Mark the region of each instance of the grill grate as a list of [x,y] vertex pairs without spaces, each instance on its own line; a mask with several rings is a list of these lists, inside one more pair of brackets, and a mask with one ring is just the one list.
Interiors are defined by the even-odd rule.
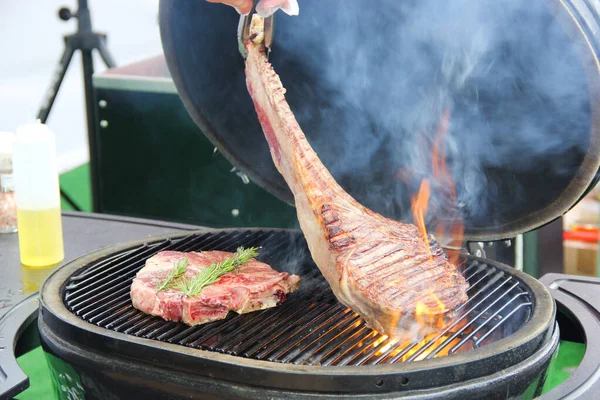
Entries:
[[[345,366],[384,364],[413,361],[462,352],[494,342],[513,333],[529,320],[532,310],[532,302],[526,289],[518,279],[491,265],[475,261],[464,266],[463,272],[470,285],[468,301],[462,305],[454,322],[440,333],[429,336],[421,342],[395,342],[366,327],[364,321],[352,311],[338,303],[325,281],[311,259],[301,234],[283,231],[247,230],[199,234],[145,245],[99,260],[79,271],[68,280],[64,288],[64,301],[69,310],[87,322],[118,332],[195,348],[255,359],[302,365]],[[296,273],[302,276],[300,291],[288,295],[288,300],[279,307],[243,315],[232,313],[224,320],[193,327],[146,315],[132,307],[129,295],[129,287],[134,276],[144,265],[146,259],[162,250],[195,251],[221,250],[233,251],[240,246],[262,246],[260,260],[270,264],[274,269]]]

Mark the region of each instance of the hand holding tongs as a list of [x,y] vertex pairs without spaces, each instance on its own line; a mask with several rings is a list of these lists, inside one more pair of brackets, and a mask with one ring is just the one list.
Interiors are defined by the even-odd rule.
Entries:
[[[251,12],[245,15],[241,15],[239,20],[237,36],[238,40],[238,47],[240,52],[244,59],[247,57],[246,48],[247,41],[251,40],[250,35],[250,29],[253,15],[256,13],[255,7]],[[263,43],[266,49],[266,54],[268,59],[273,41],[274,18],[274,14],[264,19],[264,39]]]

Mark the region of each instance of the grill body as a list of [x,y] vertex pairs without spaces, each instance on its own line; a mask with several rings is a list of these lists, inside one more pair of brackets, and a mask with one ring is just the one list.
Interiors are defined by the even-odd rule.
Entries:
[[[132,243],[90,254],[59,269],[48,279],[41,293],[41,317],[38,322],[43,345],[48,354],[59,388],[86,393],[86,398],[108,398],[147,394],[153,398],[192,398],[203,392],[203,398],[302,398],[308,396],[328,398],[481,398],[532,397],[543,383],[546,369],[558,342],[558,331],[554,322],[554,304],[547,290],[535,280],[497,263],[471,257],[466,257],[463,271],[470,283],[469,300],[460,310],[454,322],[438,336],[423,342],[395,344],[366,327],[359,317],[338,303],[311,260],[300,232],[279,230],[222,230],[196,233],[187,237],[165,237],[149,243]],[[241,316],[231,313],[226,320],[195,327],[189,327],[142,314],[130,306],[129,284],[147,258],[164,249],[187,251],[210,250],[233,250],[240,245],[264,247],[260,258],[276,269],[299,273],[303,279],[299,292],[292,294],[282,306]]]
[[[446,386],[432,386],[428,389],[398,391],[382,393],[361,393],[309,392],[298,390],[268,388],[260,385],[264,382],[259,379],[248,380],[248,385],[207,377],[205,373],[195,373],[197,368],[213,368],[200,365],[193,367],[180,361],[177,357],[164,357],[133,360],[113,353],[106,354],[76,345],[72,342],[63,340],[40,319],[39,330],[48,361],[52,371],[54,384],[59,399],[71,399],[75,398],[92,400],[117,399],[155,399],[159,400],[192,399],[220,400],[231,399],[361,399],[406,399],[451,400],[482,399],[533,399],[543,386],[551,357],[558,344],[558,333],[530,359],[495,374]],[[247,376],[243,371],[237,370],[236,381]],[[329,377],[323,376],[318,378],[324,386],[328,383]],[[309,378],[298,374],[297,379],[301,384]],[[432,371],[422,370],[423,375],[436,373]],[[374,384],[381,378],[370,376]],[[143,356],[144,351],[140,351],[138,356]],[[354,378],[348,375],[348,381]]]

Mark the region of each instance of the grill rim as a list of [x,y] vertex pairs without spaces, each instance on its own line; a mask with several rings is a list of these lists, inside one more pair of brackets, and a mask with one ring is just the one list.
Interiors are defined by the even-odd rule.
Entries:
[[[299,234],[299,230],[264,228],[240,228],[206,229],[162,235],[112,246],[87,254],[64,265],[53,272],[45,281],[40,292],[40,305],[42,318],[48,326],[70,342],[110,354],[141,360],[175,370],[190,372],[189,366],[196,364],[204,366],[203,370],[194,367],[195,373],[204,374],[206,366],[214,378],[236,382],[247,383],[247,379],[228,375],[223,371],[233,367],[249,372],[262,374],[266,373],[289,379],[260,379],[263,385],[274,388],[309,391],[323,389],[307,387],[307,379],[298,379],[299,377],[340,379],[340,383],[328,382],[326,386],[335,386],[336,390],[359,392],[366,390],[384,392],[394,389],[390,384],[378,386],[374,384],[364,385],[365,379],[372,383],[376,377],[400,385],[401,378],[421,373],[426,374],[429,387],[435,384],[433,370],[452,370],[452,374],[436,374],[445,378],[440,384],[456,383],[466,379],[473,379],[518,363],[535,353],[553,335],[556,310],[555,303],[548,290],[537,280],[522,272],[498,262],[468,255],[469,259],[489,264],[520,279],[530,292],[533,304],[531,318],[518,331],[507,337],[485,346],[450,356],[407,363],[353,366],[317,366],[288,364],[257,360],[192,348],[145,338],[137,337],[103,328],[83,320],[68,309],[63,301],[65,288],[69,278],[80,269],[120,252],[131,250],[140,246],[156,244],[166,240],[176,240],[195,234],[207,234],[257,232],[276,232]],[[457,375],[457,365],[467,366],[464,370],[468,378]],[[412,379],[409,384],[402,385],[406,390],[418,388]],[[156,356],[148,359],[148,352],[157,352]],[[171,362],[180,357],[182,364]],[[171,360],[166,365],[160,359]],[[182,370],[179,365],[189,365]]]
[[327,400],[351,399],[370,400],[387,400],[399,398],[417,400],[429,399],[446,400],[450,397],[462,399],[469,394],[478,398],[483,398],[491,393],[521,394],[530,388],[537,378],[542,377],[549,366],[552,356],[558,348],[560,331],[557,323],[551,339],[536,352],[522,362],[493,374],[441,388],[431,386],[424,390],[407,392],[399,390],[382,393],[311,393],[259,387],[248,382],[228,382],[204,376],[192,376],[188,370],[185,375],[165,374],[161,366],[132,364],[130,360],[124,358],[116,359],[109,355],[94,353],[82,347],[77,347],[57,336],[55,332],[49,329],[42,319],[38,319],[38,328],[45,351],[75,367],[79,373],[92,375],[95,391],[99,382],[107,387],[114,388],[115,383],[126,383],[128,391],[126,397],[133,391],[138,392],[152,388],[152,392],[146,395],[152,398],[172,399],[174,392],[185,391],[190,399],[201,394],[221,398],[226,394],[233,398],[238,398],[262,400],[266,398],[306,399],[306,397]]

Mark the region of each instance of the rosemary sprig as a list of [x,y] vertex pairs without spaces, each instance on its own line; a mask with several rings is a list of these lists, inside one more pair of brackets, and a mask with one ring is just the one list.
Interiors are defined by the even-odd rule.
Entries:
[[221,262],[212,264],[207,268],[201,270],[198,274],[191,278],[181,277],[175,287],[183,292],[187,297],[193,297],[200,293],[205,287],[217,281],[224,274],[234,271],[240,266],[246,263],[252,259],[258,256],[257,248],[250,248],[246,249],[239,247],[233,256]]
[[158,283],[156,288],[157,292],[173,287],[176,283],[177,279],[184,276],[183,275],[187,270],[188,258],[181,258],[174,266],[174,267],[166,277],[162,281]]

